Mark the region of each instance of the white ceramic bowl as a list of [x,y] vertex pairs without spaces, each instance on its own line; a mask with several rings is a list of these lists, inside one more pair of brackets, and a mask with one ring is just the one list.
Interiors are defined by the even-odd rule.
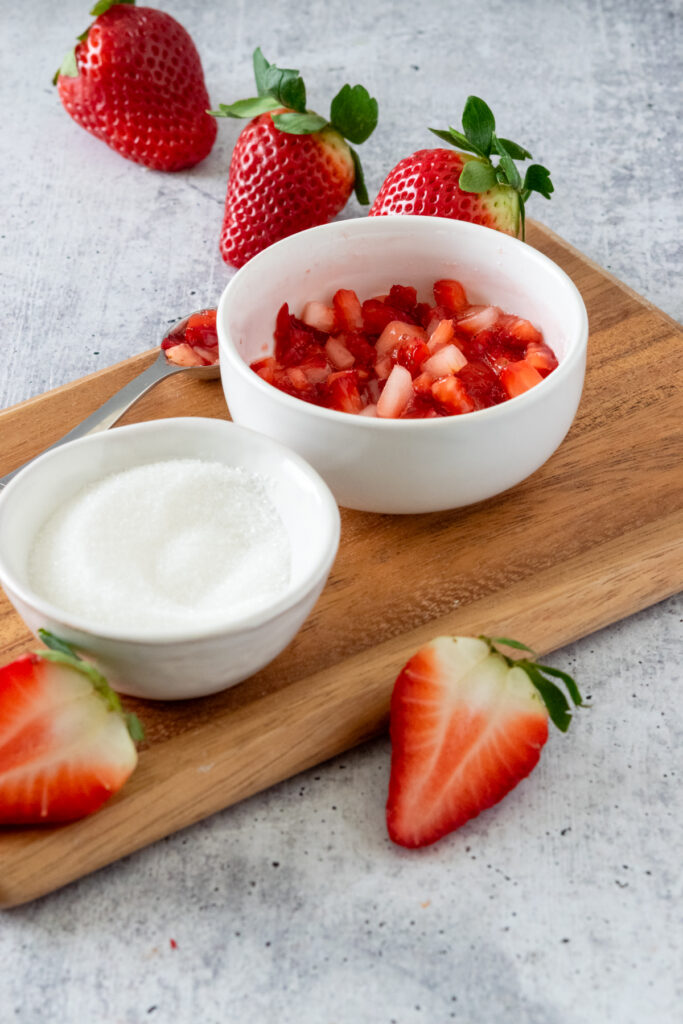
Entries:
[[[221,420],[188,417],[150,421],[101,433],[53,449],[25,468],[0,494],[0,582],[13,605],[34,634],[41,627],[70,642],[86,656],[94,660],[116,689],[139,697],[168,700],[202,696],[226,688],[250,676],[274,658],[291,641],[323,589],[338,548],[340,528],[338,507],[325,483],[299,456],[260,434]],[[291,544],[291,578],[287,590],[262,609],[210,628],[193,627],[176,633],[172,639],[146,631],[117,631],[61,611],[34,593],[27,579],[27,559],[37,532],[55,508],[89,483],[124,468],[174,458],[201,458],[247,469],[267,479],[267,491],[282,520]]]
[[[584,376],[588,330],[586,310],[576,286],[558,266],[529,245],[488,228],[441,218],[398,216],[340,221],[296,234],[264,250],[241,269],[226,287],[217,309],[222,383],[233,421],[270,435],[300,453],[326,480],[341,506],[383,513],[420,513],[467,505],[500,493],[530,475],[550,457],[567,433],[578,407]],[[537,324],[559,359],[559,365],[539,386],[499,406],[459,416],[420,420],[385,420],[331,411],[293,398],[263,381],[247,364],[272,352],[275,315],[284,301],[296,315],[308,299],[329,302],[338,287],[355,288],[361,300],[386,291],[395,283],[417,286],[419,299],[431,299],[433,282],[452,277],[464,283],[470,302],[496,305]]]

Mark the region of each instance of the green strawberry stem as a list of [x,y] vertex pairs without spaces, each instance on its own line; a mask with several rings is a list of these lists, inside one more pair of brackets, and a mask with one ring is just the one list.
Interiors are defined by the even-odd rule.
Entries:
[[[317,133],[331,127],[349,142],[357,145],[367,140],[376,127],[378,118],[378,103],[362,85],[344,85],[331,102],[329,120],[306,108],[306,91],[304,82],[297,69],[284,69],[268,62],[258,47],[252,55],[257,96],[229,104],[219,104],[218,109],[209,111],[214,117],[251,118],[285,107],[285,111],[274,114],[272,121],[276,128],[288,134],[301,135]],[[361,204],[368,205],[369,201],[360,159],[354,149],[349,146],[355,169],[355,194]]]
[[[467,160],[459,179],[459,186],[464,192],[482,193],[497,187],[514,190],[518,197],[522,240],[525,236],[525,204],[534,190],[549,200],[554,189],[548,169],[539,164],[530,164],[523,179],[514,161],[532,159],[531,153],[519,144],[496,135],[494,116],[487,104],[478,97],[469,95],[464,108],[462,118],[462,131],[450,127],[446,130],[429,128],[434,135],[461,150],[475,155],[475,160]],[[491,158],[493,154],[500,157],[496,165]]]
[[482,636],[478,638],[487,643],[491,651],[499,654],[510,667],[517,667],[525,671],[546,705],[550,718],[558,729],[564,733],[568,730],[572,716],[567,698],[564,693],[548,676],[561,680],[565,686],[571,702],[577,707],[586,707],[575,680],[566,672],[537,662],[527,658],[513,659],[498,649],[500,645],[520,651],[525,651],[535,657],[535,652],[525,644],[507,638]]
[[34,652],[40,657],[46,660],[66,665],[74,669],[87,677],[108,706],[109,710],[121,715],[125,721],[131,738],[137,742],[144,739],[144,730],[137,716],[133,713],[124,713],[119,697],[111,687],[105,677],[90,663],[80,658],[72,646],[44,629],[40,629],[38,633],[40,638],[45,644],[48,649]]

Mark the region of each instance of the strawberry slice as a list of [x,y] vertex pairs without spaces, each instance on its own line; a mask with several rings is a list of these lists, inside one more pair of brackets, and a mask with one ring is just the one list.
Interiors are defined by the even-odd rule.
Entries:
[[515,662],[498,651],[494,643],[530,650],[515,641],[441,636],[424,646],[408,661],[397,678],[391,701],[392,764],[387,807],[387,824],[390,838],[399,845],[415,847],[429,845],[499,801],[535,768],[548,735],[548,716],[564,732],[572,718],[565,694],[546,676],[551,675],[563,680],[574,704],[581,707],[581,696],[573,680],[564,672],[525,659]]
[[71,821],[98,810],[126,781],[136,766],[137,756],[134,740],[143,737],[135,716],[124,716],[118,697],[95,668],[75,655],[69,646],[41,631],[41,637],[54,648],[26,655],[0,669],[0,824],[24,824]]

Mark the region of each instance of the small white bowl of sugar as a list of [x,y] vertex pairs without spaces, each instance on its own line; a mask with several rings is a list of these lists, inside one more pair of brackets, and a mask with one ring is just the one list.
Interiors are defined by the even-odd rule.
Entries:
[[278,655],[295,635],[322,591],[337,552],[340,528],[339,510],[326,484],[302,458],[265,436],[221,420],[188,417],[150,421],[97,434],[49,451],[24,469],[0,495],[0,582],[13,605],[33,632],[43,627],[64,639],[95,661],[119,691],[144,698],[168,700],[198,697],[224,689],[252,675]]

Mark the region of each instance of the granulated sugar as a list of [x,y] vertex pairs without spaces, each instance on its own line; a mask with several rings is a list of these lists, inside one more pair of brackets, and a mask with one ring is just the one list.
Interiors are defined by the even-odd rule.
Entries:
[[286,588],[290,573],[290,548],[287,533],[259,475],[211,461],[177,459],[135,467],[109,476],[84,488],[51,515],[39,533],[29,560],[29,580],[35,592],[63,610],[110,628],[155,631],[172,636],[182,627],[225,622],[266,605]]

